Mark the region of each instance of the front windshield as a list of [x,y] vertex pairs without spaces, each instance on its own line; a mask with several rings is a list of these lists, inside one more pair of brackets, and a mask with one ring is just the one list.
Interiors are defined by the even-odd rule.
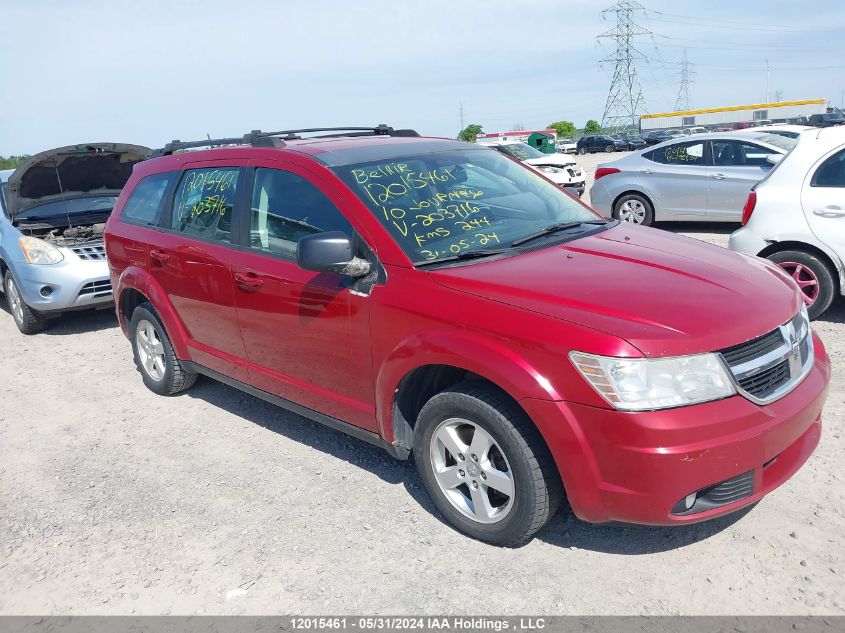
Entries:
[[510,247],[513,242],[554,224],[596,221],[598,217],[567,194],[532,170],[512,161],[498,152],[484,149],[468,149],[409,156],[336,167],[335,171],[370,209],[411,260],[419,262],[484,250]]
[[110,213],[117,200],[117,196],[95,196],[63,200],[58,200],[33,207],[19,213],[15,217],[15,221],[26,220],[35,221],[55,219],[77,214],[92,213]]
[[519,160],[527,160],[539,158],[544,158],[545,154],[534,148],[524,143],[511,143],[507,144],[499,145],[499,149],[505,153]]

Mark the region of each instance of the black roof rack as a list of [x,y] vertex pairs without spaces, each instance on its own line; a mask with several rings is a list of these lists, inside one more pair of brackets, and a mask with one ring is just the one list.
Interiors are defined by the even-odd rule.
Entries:
[[251,145],[255,147],[283,147],[286,140],[302,140],[301,134],[328,133],[308,138],[318,138],[377,136],[418,137],[418,133],[411,129],[395,129],[384,124],[373,127],[348,127],[310,128],[269,132],[263,132],[259,130],[253,130],[242,137],[223,138],[184,142],[178,140],[174,140],[152,153],[151,158],[173,154],[175,151],[203,147],[216,147],[234,145]]

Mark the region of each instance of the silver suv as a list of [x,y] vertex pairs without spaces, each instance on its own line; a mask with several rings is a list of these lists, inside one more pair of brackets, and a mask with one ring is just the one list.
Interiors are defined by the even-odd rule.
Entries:
[[22,334],[33,334],[46,328],[49,317],[71,310],[108,306],[113,300],[102,235],[104,226],[121,190],[131,174],[133,165],[149,156],[151,150],[140,146],[110,143],[95,143],[48,150],[31,157],[15,170],[0,172],[0,275],[9,310]]

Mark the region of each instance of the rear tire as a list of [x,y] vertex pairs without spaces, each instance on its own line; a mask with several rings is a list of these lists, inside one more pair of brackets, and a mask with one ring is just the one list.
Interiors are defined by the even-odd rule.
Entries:
[[421,410],[415,427],[414,456],[418,471],[432,501],[450,524],[468,536],[494,544],[515,547],[525,543],[555,515],[563,496],[563,488],[555,463],[540,433],[527,416],[514,402],[483,381],[464,381],[432,397]]
[[42,331],[46,329],[48,324],[47,319],[44,315],[30,308],[26,303],[10,271],[7,270],[4,277],[4,290],[9,310],[19,331],[26,335],[31,335]]
[[654,222],[654,212],[653,207],[649,200],[641,194],[627,194],[619,198],[614,205],[613,212],[613,217],[621,222],[636,224],[644,226],[651,226]]
[[583,146],[577,149],[577,153],[580,155],[586,155],[587,153],[587,148]]
[[810,252],[794,250],[787,250],[771,254],[766,258],[778,265],[795,280],[801,289],[810,319],[815,319],[822,315],[831,305],[837,293],[837,285],[835,277],[826,263]]
[[191,387],[197,379],[197,374],[186,369],[178,359],[166,333],[165,329],[154,309],[148,301],[136,307],[132,315],[129,327],[134,359],[145,385],[152,391],[160,395],[173,395]]
[[605,147],[605,152],[609,152],[607,153],[613,152],[615,151],[615,147],[612,145],[608,145],[606,146]]

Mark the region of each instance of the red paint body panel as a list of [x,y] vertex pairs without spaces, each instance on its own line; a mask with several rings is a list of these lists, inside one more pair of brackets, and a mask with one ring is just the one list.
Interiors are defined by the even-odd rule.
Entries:
[[[672,524],[703,520],[751,503],[787,479],[808,458],[819,437],[821,410],[831,369],[821,342],[816,336],[814,369],[792,393],[761,407],[740,396],[683,408],[637,413],[613,410],[584,380],[567,358],[571,350],[618,357],[667,356],[716,351],[755,338],[789,320],[799,308],[800,298],[791,281],[774,266],[703,243],[653,229],[618,226],[592,236],[518,255],[434,270],[417,269],[361,201],[319,159],[321,153],[378,143],[414,143],[418,140],[357,138],[291,142],[283,149],[237,147],[179,154],[137,164],[107,226],[106,241],[120,323],[127,330],[120,299],[129,288],[144,294],[156,308],[181,359],[190,360],[262,390],[380,435],[388,443],[394,442],[393,412],[397,387],[414,369],[433,364],[459,367],[490,380],[519,402],[540,430],[557,463],[574,511],[584,520]],[[213,159],[218,164],[291,170],[317,185],[345,215],[383,265],[384,279],[367,294],[352,292],[348,278],[304,271],[293,263],[247,248],[197,241],[177,233],[122,223],[118,214],[138,181],[149,174],[184,169],[188,163]],[[754,497],[688,517],[671,515],[672,506],[690,492],[751,470],[755,473]],[[171,256],[163,266],[150,257],[151,248],[167,252]],[[261,279],[260,287],[245,289],[236,275]]]

